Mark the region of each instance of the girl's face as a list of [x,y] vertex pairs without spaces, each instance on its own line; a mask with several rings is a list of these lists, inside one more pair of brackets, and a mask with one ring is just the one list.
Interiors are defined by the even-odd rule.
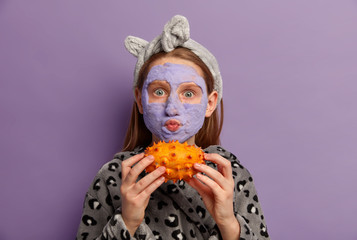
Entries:
[[151,64],[151,68],[143,85],[142,91],[136,90],[137,101],[140,112],[143,113],[144,121],[148,129],[152,132],[154,141],[161,140],[167,141],[176,140],[180,142],[184,142],[188,140],[190,144],[194,144],[194,136],[202,126],[206,115],[210,117],[210,111],[207,112],[208,103],[212,104],[207,93],[206,85],[205,81],[202,77],[202,70],[195,64],[187,60],[175,58],[163,58],[155,61]]

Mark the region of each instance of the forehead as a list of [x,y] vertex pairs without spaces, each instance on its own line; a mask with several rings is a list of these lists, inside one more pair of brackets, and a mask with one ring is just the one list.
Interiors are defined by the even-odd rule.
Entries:
[[162,58],[156,59],[156,60],[152,62],[149,66],[150,69],[155,66],[158,65],[163,65],[166,63],[180,64],[192,67],[202,78],[204,75],[203,70],[196,64],[191,61],[185,59],[174,57],[164,57]]
[[153,66],[148,74],[147,78],[144,84],[144,86],[158,80],[167,81],[172,87],[176,87],[182,83],[188,82],[192,82],[196,84],[202,88],[205,88],[205,81],[197,72],[193,67],[183,64],[179,64],[166,62],[162,65],[158,64]]

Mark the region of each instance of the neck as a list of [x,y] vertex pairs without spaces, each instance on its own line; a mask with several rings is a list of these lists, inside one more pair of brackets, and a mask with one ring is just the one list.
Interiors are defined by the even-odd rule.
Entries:
[[[186,140],[187,144],[191,145],[195,145],[195,136],[192,136],[192,137]],[[154,142],[158,142],[161,140],[154,135],[152,137],[152,142],[151,146]]]

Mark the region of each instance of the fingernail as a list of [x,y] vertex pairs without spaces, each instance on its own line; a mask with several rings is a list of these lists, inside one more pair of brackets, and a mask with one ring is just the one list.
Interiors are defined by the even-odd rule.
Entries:
[[195,163],[194,166],[198,168],[201,167],[201,164],[197,163]]
[[148,158],[151,162],[152,161],[154,160],[154,156],[153,155],[149,155]]

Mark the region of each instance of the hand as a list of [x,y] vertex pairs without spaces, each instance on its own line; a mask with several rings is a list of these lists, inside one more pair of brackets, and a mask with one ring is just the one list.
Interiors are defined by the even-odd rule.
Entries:
[[[153,156],[144,157],[144,153],[141,153],[123,161],[121,165],[122,167],[122,184],[120,188],[122,199],[122,217],[131,235],[133,236],[136,230],[143,220],[144,219],[145,211],[149,201],[151,193],[155,191],[164,181],[165,179],[162,175],[165,171],[165,167],[160,167],[155,170],[137,182],[137,179],[141,172],[149,165],[153,162],[154,158]],[[136,162],[137,164],[133,166]]]
[[205,154],[205,159],[218,165],[216,170],[206,165],[200,164],[195,164],[194,166],[197,171],[207,174],[207,177],[200,173],[199,173],[193,178],[187,181],[189,185],[198,191],[207,209],[217,224],[221,232],[223,239],[238,239],[240,231],[240,227],[238,222],[234,215],[233,207],[234,187],[234,180],[232,174],[232,170],[230,161],[217,154],[213,153],[214,154]]

